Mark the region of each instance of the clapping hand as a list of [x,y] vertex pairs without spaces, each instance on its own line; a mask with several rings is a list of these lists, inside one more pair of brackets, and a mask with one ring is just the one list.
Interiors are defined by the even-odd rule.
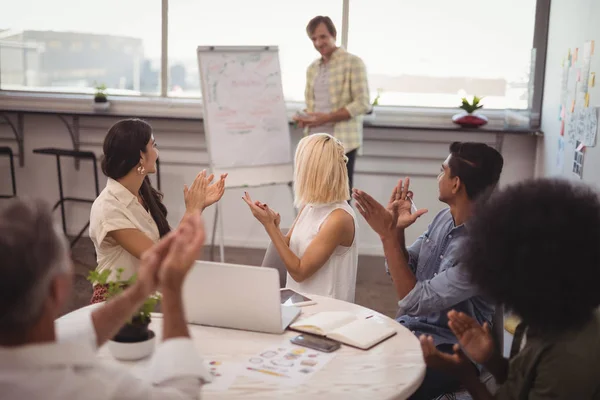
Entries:
[[249,207],[252,213],[257,220],[266,227],[272,224],[276,227],[279,227],[280,221],[280,214],[269,208],[268,205],[257,201],[254,202],[247,191],[242,198],[246,203]]
[[197,210],[201,212],[203,211],[206,205],[207,187],[209,182],[206,176],[206,170],[202,170],[196,177],[194,181],[190,187],[184,184],[184,199],[187,212],[191,213]]
[[419,209],[413,212],[412,210],[413,202],[412,203],[413,192],[409,190],[410,182],[410,178],[406,177],[404,181],[400,180],[394,189],[388,205],[388,210],[395,207],[396,219],[396,225],[397,229],[406,229],[416,221],[419,217],[428,212],[428,209]]
[[177,291],[181,290],[185,277],[193,265],[204,243],[206,237],[203,223],[199,210],[185,217],[175,232],[158,271],[158,279],[161,290],[172,290]]
[[453,345],[454,354],[450,354],[442,352],[437,349],[431,336],[420,335],[420,342],[425,362],[428,367],[439,370],[458,377],[463,377],[469,374],[475,374],[475,369],[470,360],[465,355],[458,344]]
[[449,326],[452,331],[457,338],[461,346],[471,359],[480,364],[487,362],[493,354],[494,350],[494,341],[490,332],[490,328],[487,322],[481,326],[474,319],[462,312],[457,312],[453,310],[448,312]]
[[356,206],[361,215],[363,216],[369,225],[381,238],[388,237],[388,235],[395,235],[396,219],[397,214],[396,212],[395,201],[390,210],[385,208],[368,194],[367,193],[357,189],[353,189],[353,196],[356,201]]
[[[221,175],[219,180],[207,186],[206,191],[206,198],[204,208],[208,207],[221,199],[224,193],[225,189],[225,180],[229,174],[226,173]],[[207,179],[208,184],[213,180],[215,174],[211,174]]]
[[165,285],[177,289],[183,281],[183,278],[193,263],[204,242],[205,232],[199,210],[184,217],[177,229],[170,232],[157,243],[142,254],[136,282],[142,289],[145,297],[156,291],[159,285]]

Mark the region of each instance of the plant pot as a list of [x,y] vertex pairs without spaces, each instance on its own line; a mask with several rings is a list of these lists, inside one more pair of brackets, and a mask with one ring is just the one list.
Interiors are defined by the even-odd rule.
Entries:
[[452,121],[456,124],[466,128],[476,128],[484,125],[488,123],[488,118],[483,115],[473,113],[461,112],[463,113],[456,114],[452,117]]
[[124,325],[115,336],[108,344],[110,352],[116,359],[125,360],[137,360],[148,356],[153,353],[154,348],[155,336],[154,332],[148,329],[150,320],[143,322],[139,316],[135,316],[132,321]]
[[126,361],[132,361],[141,359],[149,356],[153,353],[155,345],[155,334],[152,330],[148,330],[148,335],[146,340],[139,342],[121,342],[113,340],[108,340],[108,349],[115,359]]
[[93,107],[95,110],[99,110],[103,111],[108,109],[110,106],[110,102],[104,97],[96,97],[95,99],[94,97]]

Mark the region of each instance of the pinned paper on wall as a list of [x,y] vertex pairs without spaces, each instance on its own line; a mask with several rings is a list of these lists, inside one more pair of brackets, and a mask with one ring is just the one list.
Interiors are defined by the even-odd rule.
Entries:
[[573,166],[572,171],[574,175],[580,179],[582,179],[583,169],[584,155],[585,147],[582,142],[576,142],[576,146],[573,161]]
[[556,166],[558,174],[560,175],[562,174],[564,170],[565,156],[565,142],[564,137],[560,136],[559,135],[558,141],[558,145],[556,161]]
[[584,126],[584,131],[582,139],[582,143],[587,147],[594,147],[596,144],[599,129],[598,120],[600,117],[600,107],[591,107],[583,110]]
[[581,82],[579,90],[584,93],[588,92],[591,65],[592,47],[591,40],[585,43],[582,56],[581,74],[581,78],[580,82]]
[[576,129],[577,125],[575,120],[576,118],[575,113],[571,113],[567,116],[566,121],[566,135],[568,143],[575,145],[577,139],[576,138]]

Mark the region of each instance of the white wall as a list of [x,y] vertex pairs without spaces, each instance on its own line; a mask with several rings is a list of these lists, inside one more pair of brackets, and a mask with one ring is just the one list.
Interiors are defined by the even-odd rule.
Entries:
[[[421,218],[409,232],[408,241],[413,240],[423,231],[435,213],[445,206],[437,200],[437,176],[441,163],[447,156],[449,143],[455,140],[466,141],[482,141],[494,146],[497,135],[481,133],[436,132],[382,128],[369,128],[365,133],[364,155],[357,160],[355,186],[370,193],[384,204],[399,177],[411,176],[416,206],[430,209],[429,214]],[[160,150],[162,186],[171,224],[176,225],[184,211],[182,192],[183,184],[191,182],[199,170],[208,166],[201,121],[153,120],[154,133]],[[17,189],[20,196],[41,196],[53,203],[59,197],[54,157],[33,154],[32,149],[42,147],[71,147],[70,137],[59,119],[55,116],[27,115],[25,119],[25,166],[17,169]],[[241,198],[243,190],[228,190],[223,198],[225,235],[226,245],[263,248],[268,242],[268,237],[259,223],[254,220]],[[506,162],[501,185],[532,177],[534,171],[536,139],[530,136],[505,135],[501,149]],[[81,171],[75,171],[72,161],[64,161],[63,168],[66,195],[87,197],[94,195],[91,165],[82,161]],[[252,197],[265,202],[282,214],[282,226],[288,226],[293,220],[292,198],[288,186],[251,189]],[[81,121],[81,133],[82,149],[93,150],[100,157],[102,140],[109,126],[116,121],[117,117],[83,117]],[[381,243],[360,217],[360,249],[363,254],[382,254]],[[75,234],[89,217],[89,205],[68,205],[69,231]],[[0,191],[7,193],[10,189],[8,162],[0,157]],[[214,210],[210,209],[205,213],[207,228],[212,229]],[[13,136],[7,126],[0,125],[0,137],[9,139]],[[300,139],[300,132],[293,131],[294,144]],[[16,144],[10,140],[3,143],[10,144],[16,153]],[[106,182],[100,171],[101,190]],[[56,216],[58,222],[60,213],[57,209]]]
[[[540,176],[555,176],[560,175],[575,179],[572,173],[572,166],[574,150],[573,145],[566,144],[565,162],[564,171],[559,171],[556,164],[558,141],[560,130],[559,111],[562,67],[561,63],[569,49],[579,48],[580,55],[586,41],[595,40],[595,53],[592,57],[591,72],[597,72],[596,87],[589,89],[590,97],[590,106],[600,107],[600,59],[600,0],[552,0],[551,5],[548,46],[542,115],[542,130],[545,136],[539,140],[538,157],[538,170],[536,174]],[[600,185],[600,148],[597,146],[592,148],[587,148],[584,158],[583,180],[594,185]]]

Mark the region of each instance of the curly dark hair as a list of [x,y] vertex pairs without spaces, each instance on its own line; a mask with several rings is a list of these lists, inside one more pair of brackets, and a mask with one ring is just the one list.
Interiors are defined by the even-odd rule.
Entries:
[[469,238],[464,260],[473,280],[486,293],[522,318],[527,325],[542,332],[557,333],[580,326],[589,320],[594,310],[600,303],[600,291],[597,287],[600,277],[600,204],[597,193],[587,186],[558,179],[541,179],[525,181],[508,187],[493,194],[485,201],[479,201],[476,206],[474,216],[469,223]]

